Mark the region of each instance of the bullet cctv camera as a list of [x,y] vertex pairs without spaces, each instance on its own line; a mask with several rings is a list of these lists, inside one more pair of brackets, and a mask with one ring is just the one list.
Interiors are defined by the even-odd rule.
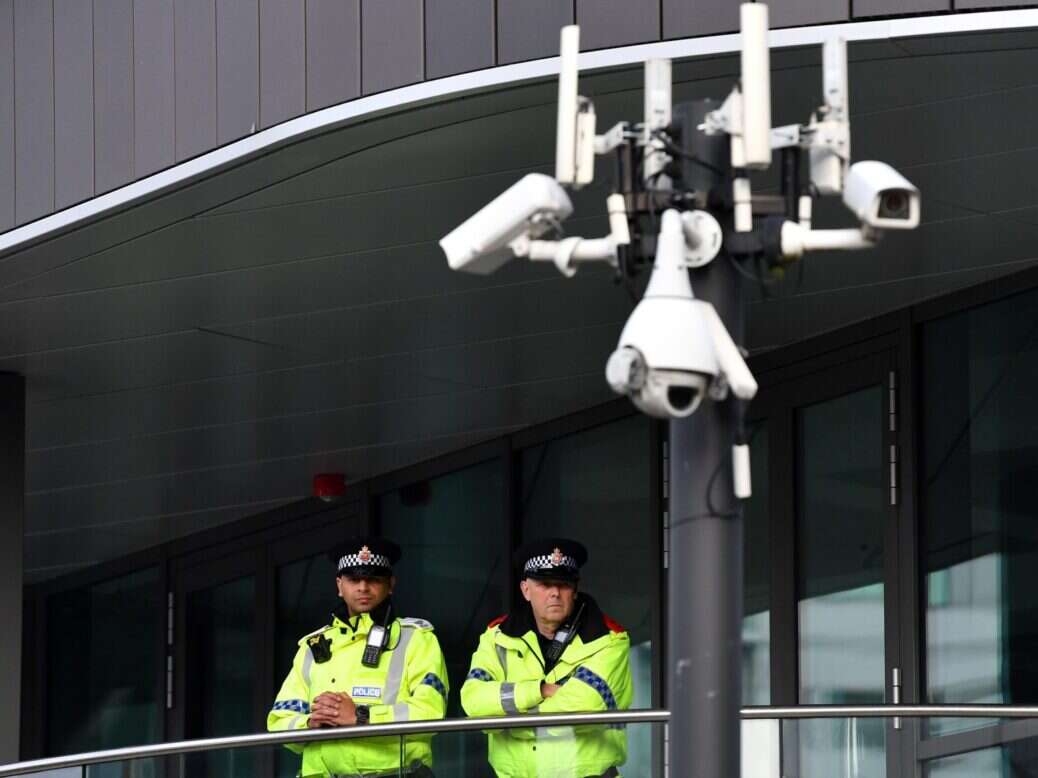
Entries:
[[847,174],[844,187],[844,203],[865,226],[880,230],[893,229],[913,229],[918,226],[920,215],[920,199],[918,189],[892,167],[880,161],[863,161],[851,165]]
[[542,174],[533,173],[525,176],[444,237],[439,242],[446,255],[451,269],[480,274],[490,274],[515,256],[509,245],[519,237],[537,238],[572,213],[573,207],[567,194],[553,178]]
[[636,406],[645,413],[660,418],[682,418],[693,414],[712,385],[721,375],[736,396],[748,400],[756,394],[757,384],[712,304],[693,298],[685,257],[685,238],[682,220],[677,211],[669,210],[663,214],[655,264],[645,295],[628,320],[620,337],[617,349],[609,358],[606,368],[606,380],[617,393],[628,395]]

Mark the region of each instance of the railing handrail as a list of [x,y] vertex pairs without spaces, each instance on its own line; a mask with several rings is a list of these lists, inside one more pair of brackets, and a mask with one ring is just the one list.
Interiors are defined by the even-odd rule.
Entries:
[[1015,719],[1038,718],[1038,705],[964,704],[901,704],[837,705],[760,706],[744,707],[740,712],[742,720],[792,719],[873,718],[1001,718]]
[[405,736],[498,729],[563,726],[647,723],[669,721],[670,714],[668,710],[647,709],[597,713],[571,714],[539,714],[501,717],[459,718],[369,725],[361,727],[309,729],[170,742],[98,751],[8,764],[0,766],[0,778],[58,769],[110,762],[124,761],[234,748],[251,748],[318,741],[378,737]]
[[[329,728],[243,735],[170,742],[106,750],[0,765],[0,778],[58,769],[95,764],[235,748],[250,748],[316,741],[435,734],[516,728],[669,722],[670,712],[661,708],[597,713],[571,714],[542,714],[499,717],[464,718],[394,723],[345,728]],[[884,704],[880,705],[840,705],[754,706],[741,708],[740,717],[745,720],[860,718],[1038,718],[1038,705],[956,704],[923,705]]]

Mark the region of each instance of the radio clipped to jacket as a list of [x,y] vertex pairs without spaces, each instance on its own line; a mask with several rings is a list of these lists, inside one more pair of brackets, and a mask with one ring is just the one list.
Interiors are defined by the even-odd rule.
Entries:
[[585,608],[585,603],[582,601],[573,619],[558,629],[552,641],[545,652],[545,673],[549,672],[560,659],[566,648],[572,641],[578,632]]
[[369,631],[364,651],[361,660],[362,665],[373,668],[378,667],[381,656],[388,644],[390,633],[390,626],[392,622],[392,605],[386,609],[384,624],[373,624]]

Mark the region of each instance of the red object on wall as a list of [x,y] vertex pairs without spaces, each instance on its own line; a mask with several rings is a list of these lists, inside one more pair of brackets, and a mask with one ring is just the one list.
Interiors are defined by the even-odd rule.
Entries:
[[321,473],[315,475],[313,479],[313,495],[325,501],[330,501],[342,497],[346,491],[345,475],[341,473]]

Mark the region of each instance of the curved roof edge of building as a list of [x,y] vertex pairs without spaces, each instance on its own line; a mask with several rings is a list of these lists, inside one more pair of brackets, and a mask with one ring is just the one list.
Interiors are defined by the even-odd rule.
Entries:
[[[4,233],[0,233],[0,256],[72,229],[216,171],[245,161],[259,154],[331,130],[398,109],[416,108],[428,102],[557,75],[559,57],[551,57],[508,65],[502,65],[415,84],[359,98],[300,116],[227,144],[156,173]],[[960,33],[1038,28],[1038,9],[1013,10],[932,15],[778,29],[770,31],[771,48],[787,48],[820,44],[837,31],[850,42]],[[640,44],[580,53],[580,67],[583,72],[636,64],[650,58],[685,59],[738,52],[739,34],[727,34]]]

